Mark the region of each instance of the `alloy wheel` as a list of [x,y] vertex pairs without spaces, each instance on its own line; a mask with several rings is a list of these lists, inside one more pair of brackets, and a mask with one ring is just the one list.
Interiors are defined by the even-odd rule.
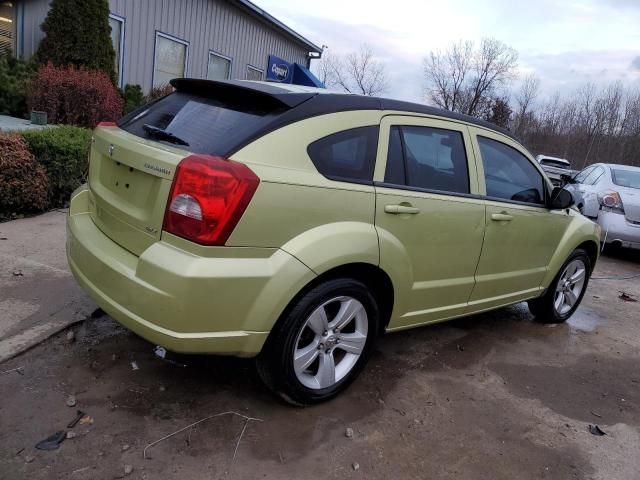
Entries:
[[328,388],[334,385],[342,379],[353,369],[364,350],[368,333],[368,319],[366,310],[361,302],[351,296],[341,296],[332,299],[317,307],[306,320],[295,342],[293,360],[296,377],[307,388],[316,390]]
[[583,260],[576,258],[567,264],[560,277],[557,284],[554,299],[554,307],[557,314],[564,315],[570,311],[575,306],[579,299],[585,284],[587,269]]

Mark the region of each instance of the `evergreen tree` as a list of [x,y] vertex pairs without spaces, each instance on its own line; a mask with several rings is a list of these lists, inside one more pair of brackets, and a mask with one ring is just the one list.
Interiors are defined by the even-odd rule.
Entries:
[[508,100],[505,98],[495,98],[487,115],[485,119],[492,123],[493,123],[500,127],[507,129],[509,128],[511,118],[512,114],[512,110],[508,103]]
[[38,63],[45,64],[50,62],[57,66],[70,66],[82,67],[92,70],[101,70],[107,73],[114,83],[116,79],[115,68],[115,52],[111,41],[109,21],[109,7],[108,0],[52,0],[48,14],[41,26],[45,36],[41,42],[35,56]]

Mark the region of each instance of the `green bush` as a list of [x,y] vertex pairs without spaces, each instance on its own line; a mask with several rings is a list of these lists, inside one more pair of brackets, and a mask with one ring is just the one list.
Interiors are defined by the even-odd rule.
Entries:
[[122,96],[124,100],[124,113],[125,115],[145,104],[145,98],[140,85],[135,85],[127,84],[122,92]]
[[84,181],[88,167],[88,153],[91,142],[91,130],[70,126],[61,126],[36,131],[24,132],[22,134],[27,143],[29,150],[34,156],[37,161],[45,170],[49,179],[50,188],[48,198],[52,207],[64,206],[68,203],[71,193]]
[[174,89],[171,85],[167,83],[168,84],[164,84],[157,86],[153,87],[150,91],[148,95],[146,95],[144,99],[144,103],[150,103],[172,93]]
[[26,95],[26,91],[28,83],[35,73],[34,65],[30,63],[14,58],[11,54],[0,55],[0,114],[4,114],[24,118],[27,112]]
[[18,134],[12,134],[0,133],[0,219],[7,219],[20,214],[39,212],[47,208],[48,181],[45,171],[36,161],[34,157],[29,151],[24,139]]

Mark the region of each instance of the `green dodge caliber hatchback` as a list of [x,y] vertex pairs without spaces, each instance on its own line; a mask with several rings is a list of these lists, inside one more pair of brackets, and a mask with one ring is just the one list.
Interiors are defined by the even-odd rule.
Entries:
[[380,333],[406,329],[527,301],[534,316],[546,322],[564,322],[578,308],[598,255],[599,227],[574,210],[570,193],[553,188],[535,160],[508,132],[474,119],[417,104],[257,82],[217,82],[181,78],[172,82],[175,92],[128,115],[115,124],[100,124],[93,135],[88,183],[73,194],[68,221],[67,254],[74,277],[107,313],[137,334],[172,351],[257,357],[259,374],[271,389],[295,404],[313,404],[334,397],[359,374]]

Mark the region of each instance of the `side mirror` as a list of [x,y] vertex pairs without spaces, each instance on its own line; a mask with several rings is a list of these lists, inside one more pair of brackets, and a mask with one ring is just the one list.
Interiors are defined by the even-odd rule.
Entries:
[[552,192],[549,203],[549,208],[553,210],[558,210],[565,209],[571,207],[574,203],[574,199],[572,193],[560,187],[555,187]]

